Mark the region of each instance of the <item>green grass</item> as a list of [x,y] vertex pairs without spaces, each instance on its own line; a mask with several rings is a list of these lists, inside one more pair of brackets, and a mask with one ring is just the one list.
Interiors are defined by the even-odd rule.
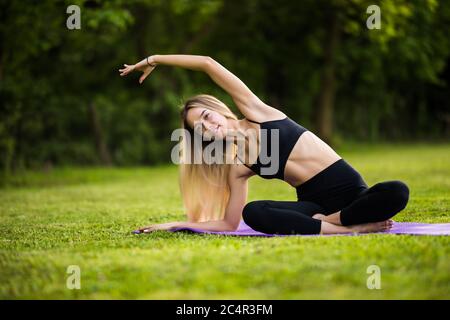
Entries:
[[[318,299],[450,299],[450,236],[365,235],[358,237],[287,237],[271,238],[204,235],[160,231],[145,235],[133,235],[129,232],[139,226],[184,219],[175,165],[168,165],[155,168],[60,168],[49,172],[29,172],[8,178],[0,192],[0,299],[48,298],[65,299],[75,298],[92,299],[112,298],[151,299]],[[396,216],[396,221],[450,222],[450,144],[404,144],[400,145],[348,145],[337,152],[361,173],[368,184],[395,179],[406,181],[410,188],[410,201],[406,209]],[[249,184],[249,200],[264,199],[295,200],[295,190],[281,181],[252,177]],[[81,290],[66,289],[67,268],[70,264],[81,267]],[[381,290],[368,290],[366,268],[374,264],[381,268]]]

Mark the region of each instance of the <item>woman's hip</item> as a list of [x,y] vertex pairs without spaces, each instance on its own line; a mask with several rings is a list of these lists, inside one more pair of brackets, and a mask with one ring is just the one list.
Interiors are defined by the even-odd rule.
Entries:
[[341,158],[296,188],[298,201],[310,201],[316,203],[321,206],[327,211],[323,214],[329,214],[338,211],[349,204],[368,188],[367,184],[359,173],[343,159]]

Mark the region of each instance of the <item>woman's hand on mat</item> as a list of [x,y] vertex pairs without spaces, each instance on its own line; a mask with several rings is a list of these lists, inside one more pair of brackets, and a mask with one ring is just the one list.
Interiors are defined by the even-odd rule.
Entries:
[[143,72],[143,73],[139,79],[139,83],[141,84],[155,68],[157,64],[153,61],[152,57],[148,57],[148,59],[144,59],[136,64],[132,65],[130,65],[124,64],[124,68],[120,69],[119,68],[120,76],[125,76],[132,72],[133,71],[139,71]]
[[180,226],[180,222],[171,222],[169,223],[157,224],[144,227],[137,229],[142,233],[148,233],[159,230],[168,231]]

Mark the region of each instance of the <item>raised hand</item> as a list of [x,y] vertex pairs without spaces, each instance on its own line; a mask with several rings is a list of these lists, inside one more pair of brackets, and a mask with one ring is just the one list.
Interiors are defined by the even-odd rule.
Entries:
[[139,83],[141,84],[155,68],[157,64],[155,63],[151,57],[144,59],[136,64],[132,65],[124,64],[124,68],[120,69],[119,68],[120,76],[125,76],[132,72],[133,71],[139,71],[143,72],[143,73],[139,79]]

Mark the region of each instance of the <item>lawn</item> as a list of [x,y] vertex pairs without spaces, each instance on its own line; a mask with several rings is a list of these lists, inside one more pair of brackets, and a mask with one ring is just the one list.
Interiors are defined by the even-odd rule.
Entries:
[[[0,190],[0,299],[73,299],[342,299],[450,299],[450,236],[365,235],[356,237],[278,237],[273,238],[202,235],[182,232],[172,233],[161,231],[143,235],[134,235],[130,232],[139,226],[184,219],[175,164],[148,168],[59,168],[46,172],[28,172],[7,179]],[[410,201],[406,209],[396,216],[395,220],[434,223],[450,222],[450,144],[421,144],[348,145],[336,151],[360,172],[369,185],[388,180],[403,180],[410,188]],[[252,177],[249,183],[249,201],[258,199],[295,200],[295,190],[282,181]],[[69,265],[79,265],[81,273],[81,289],[69,290],[66,285]],[[368,278],[367,267],[377,265],[381,272],[381,288],[370,290],[366,284]]]

